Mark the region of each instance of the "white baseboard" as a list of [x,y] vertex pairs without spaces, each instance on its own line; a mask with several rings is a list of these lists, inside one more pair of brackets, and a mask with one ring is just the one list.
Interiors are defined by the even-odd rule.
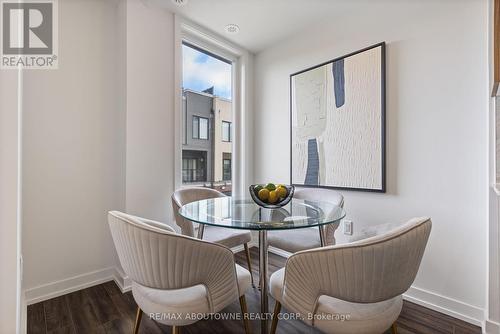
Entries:
[[[230,249],[234,252],[232,253],[237,253],[242,251],[244,250],[244,246],[242,245],[240,245],[238,246]],[[250,244],[249,247],[251,247]]]
[[[237,253],[243,251],[244,249],[244,245],[240,245],[232,248],[230,249],[234,252],[232,253]],[[250,248],[254,247],[258,247],[258,244],[256,242],[252,241],[251,240],[248,244],[249,249]]]
[[79,290],[113,280],[121,279],[120,274],[115,267],[111,267],[75,276],[70,278],[49,283],[25,290],[25,294],[26,304],[29,305],[53,298]]
[[484,333],[487,334],[500,334],[500,323],[489,320],[486,320],[485,322]]
[[269,246],[268,249],[269,252],[273,253],[282,257],[287,258],[293,254],[291,253],[278,248],[271,246]]
[[[442,296],[438,294],[413,286],[403,295],[404,299],[425,307],[453,317],[481,327],[483,327],[484,320],[484,309],[479,308],[448,297]],[[280,256],[287,258],[292,254],[286,251],[273,247],[269,247],[269,251]],[[489,325],[494,330],[495,322]],[[491,333],[500,334],[499,331],[492,331]]]
[[131,290],[132,286],[131,280],[125,274],[120,268],[116,267],[115,268],[114,280],[120,289],[122,293],[126,292]]
[[438,294],[427,290],[412,286],[403,296],[404,299],[425,307],[453,317],[459,319],[477,326],[482,327],[485,319],[484,318],[485,310],[481,308],[447,297]]

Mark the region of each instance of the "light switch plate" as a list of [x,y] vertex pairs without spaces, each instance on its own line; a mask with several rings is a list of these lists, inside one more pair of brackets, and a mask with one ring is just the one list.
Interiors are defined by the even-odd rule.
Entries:
[[347,235],[352,235],[353,233],[353,222],[348,220],[345,220],[344,223],[344,234]]

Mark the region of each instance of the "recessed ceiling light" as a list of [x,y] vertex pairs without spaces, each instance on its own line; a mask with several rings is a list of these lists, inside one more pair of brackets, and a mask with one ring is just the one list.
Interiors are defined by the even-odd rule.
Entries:
[[181,6],[185,6],[188,2],[188,0],[171,0],[173,4],[174,3],[176,5]]
[[225,26],[225,31],[230,34],[237,34],[240,30],[239,26],[235,24],[229,24]]

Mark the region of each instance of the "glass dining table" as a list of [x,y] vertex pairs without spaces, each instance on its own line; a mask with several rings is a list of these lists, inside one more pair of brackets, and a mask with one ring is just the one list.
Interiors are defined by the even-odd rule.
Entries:
[[267,231],[273,231],[279,233],[280,230],[285,230],[317,227],[322,247],[324,246],[325,234],[324,227],[329,224],[338,223],[345,215],[343,208],[332,203],[306,200],[293,198],[287,205],[276,209],[268,209],[260,207],[250,199],[241,199],[230,197],[221,197],[192,202],[181,207],[178,212],[184,218],[199,224],[197,238],[203,239],[205,225],[210,225],[225,228],[251,230],[258,231],[259,237],[259,267],[261,298],[261,333],[268,333],[269,308],[268,301],[269,283],[267,279],[268,273],[268,248]]

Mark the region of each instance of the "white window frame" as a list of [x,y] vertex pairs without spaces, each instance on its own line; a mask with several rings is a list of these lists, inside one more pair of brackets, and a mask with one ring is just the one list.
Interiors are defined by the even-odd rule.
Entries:
[[175,138],[174,181],[175,189],[182,188],[182,74],[182,41],[184,40],[194,45],[224,58],[232,62],[232,108],[233,116],[231,140],[232,146],[232,190],[233,196],[245,196],[247,187],[253,182],[253,146],[251,138],[253,127],[252,110],[253,79],[252,75],[253,55],[246,50],[239,47],[219,36],[175,14],[175,124]]

